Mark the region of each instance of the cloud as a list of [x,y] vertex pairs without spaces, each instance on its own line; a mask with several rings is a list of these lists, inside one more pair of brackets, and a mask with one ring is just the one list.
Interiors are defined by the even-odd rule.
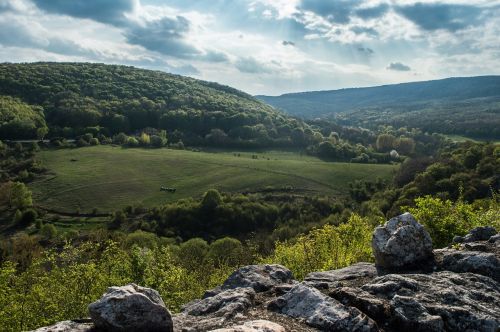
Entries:
[[361,0],[337,0],[333,1],[317,0],[302,0],[300,7],[301,10],[310,11],[316,14],[325,18],[329,21],[339,24],[346,24],[350,22],[355,7],[357,7],[361,2]]
[[132,12],[136,6],[136,0],[32,0],[40,9],[51,13],[67,15],[82,18],[86,18],[101,22],[117,24],[125,20],[124,14],[128,12]]
[[377,30],[373,28],[369,27],[357,26],[353,26],[349,29],[353,32],[358,35],[365,34],[368,36],[375,37],[379,36],[379,34]]
[[369,56],[374,54],[374,52],[371,48],[367,47],[365,47],[361,46],[357,48],[358,51],[366,55],[370,55]]
[[371,19],[378,18],[382,16],[389,11],[390,6],[384,3],[373,7],[362,8],[358,9],[355,11],[355,15],[361,18],[366,19]]
[[389,66],[386,67],[387,70],[400,71],[411,71],[411,68],[408,66],[400,62],[392,62],[394,63],[390,63]]
[[19,18],[11,16],[0,16],[0,44],[4,46],[31,47],[38,48],[45,48],[49,43],[48,39],[44,35],[44,31],[43,27],[36,23],[30,22],[23,18]]
[[252,57],[244,57],[240,58],[236,61],[235,66],[240,72],[244,73],[253,74],[257,74],[270,73],[272,72],[271,68],[270,68],[264,64],[261,63],[254,58]]
[[397,11],[404,16],[404,17],[418,25],[422,29],[430,31],[442,29],[454,32],[465,28],[474,25],[481,23],[480,18],[482,10],[478,7],[467,5],[428,3],[416,3],[416,4],[398,7]]
[[158,20],[146,22],[142,24],[132,24],[125,29],[124,35],[130,44],[139,45],[149,50],[175,57],[187,59],[202,55],[201,51],[189,43],[184,39],[190,28],[190,23],[184,16],[178,16],[174,17],[164,17]]
[[88,56],[94,58],[97,54],[95,51],[85,48],[71,40],[59,38],[55,37],[50,39],[48,45],[44,49],[50,52],[65,55],[73,55]]
[[288,41],[284,40],[283,42],[282,40],[282,45],[285,46],[295,46],[295,43],[291,41]]

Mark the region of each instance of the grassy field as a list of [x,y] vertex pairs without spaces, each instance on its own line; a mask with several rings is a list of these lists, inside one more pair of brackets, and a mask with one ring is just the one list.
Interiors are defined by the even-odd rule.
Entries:
[[[278,189],[289,186],[311,194],[343,195],[347,193],[348,183],[356,179],[374,179],[379,176],[383,178],[389,178],[395,166],[388,165],[373,165],[325,162],[315,158],[290,152],[197,152],[163,149],[130,149],[108,146],[99,146],[75,149],[48,150],[39,152],[39,159],[50,172],[46,177],[31,184],[35,202],[40,205],[63,211],[75,211],[88,212],[95,208],[102,212],[115,211],[128,205],[141,204],[145,206],[153,206],[191,196],[198,197],[211,187],[226,192],[254,192],[270,187]],[[160,191],[161,186],[177,188],[174,194]]]

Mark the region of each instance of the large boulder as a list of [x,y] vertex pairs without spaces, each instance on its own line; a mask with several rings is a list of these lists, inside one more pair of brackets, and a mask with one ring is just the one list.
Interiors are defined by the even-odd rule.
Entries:
[[429,234],[422,225],[418,223],[410,213],[405,213],[386,222],[384,226],[375,229],[372,239],[372,246],[377,266],[391,270],[398,270],[402,268],[413,267],[423,263],[428,263],[433,260],[432,241]]
[[89,305],[88,310],[96,328],[107,331],[149,331],[168,332],[173,331],[173,325],[171,315],[157,291],[152,289],[143,287],[133,284],[129,284],[121,287],[110,287],[101,299]]
[[391,274],[376,278],[371,282],[359,288],[341,288],[334,291],[331,295],[344,304],[354,306],[378,322],[381,327],[388,331],[487,331],[496,332],[500,326],[500,285],[492,279],[481,275],[470,273],[456,273],[448,271],[442,271],[429,274],[409,274],[403,275]]
[[350,285],[360,285],[369,281],[377,276],[377,270],[374,265],[375,264],[362,262],[340,269],[322,272],[314,272],[307,274],[303,282],[318,289],[328,289]]
[[379,331],[376,323],[356,308],[345,306],[339,302],[325,295],[315,288],[302,284],[298,284],[294,288],[284,295],[270,302],[267,309],[295,318],[301,319],[311,326],[326,331],[362,331],[366,332],[373,331]]

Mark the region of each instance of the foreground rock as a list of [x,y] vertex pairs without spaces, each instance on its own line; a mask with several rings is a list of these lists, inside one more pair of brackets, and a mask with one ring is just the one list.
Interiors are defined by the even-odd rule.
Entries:
[[304,319],[307,324],[325,331],[378,331],[376,323],[356,308],[345,306],[333,299],[325,295],[318,290],[303,284],[299,284],[286,294],[269,303],[268,308],[272,310],[294,318]]
[[397,270],[402,268],[416,266],[422,263],[426,263],[432,260],[433,254],[432,249],[432,241],[429,234],[422,225],[417,222],[411,214],[405,213],[386,222],[384,226],[376,228],[372,239],[372,244],[373,252],[377,266],[390,270]]
[[440,250],[436,250],[437,262],[439,269],[461,273],[470,272],[490,277],[500,282],[500,259],[498,259],[494,253],[481,252],[477,251],[461,251],[450,249],[444,249]]
[[305,283],[318,289],[329,289],[342,286],[355,285],[359,286],[369,281],[378,275],[374,264],[361,262],[342,269],[320,272],[312,272],[307,275],[304,280]]
[[481,241],[486,241],[497,234],[497,232],[494,227],[487,226],[483,226],[485,227],[478,227],[473,229],[467,234],[463,237],[459,236],[455,236],[453,240],[453,242],[458,243],[465,243]]
[[209,331],[212,332],[286,332],[285,328],[278,324],[269,321],[263,320],[255,320],[257,321],[252,321],[244,323],[243,325],[233,326],[229,328],[225,328]]
[[500,326],[500,289],[499,284],[490,278],[472,273],[457,273],[445,271],[428,274],[411,274],[403,275],[391,274],[377,278],[371,283],[364,285],[361,289],[341,288],[334,291],[331,295],[344,304],[354,306],[376,320],[381,326],[389,331],[487,331],[496,332]]
[[283,266],[275,264],[271,265],[265,264],[267,265],[251,265],[243,267],[233,272],[223,284],[223,285],[211,291],[207,291],[204,297],[209,297],[215,295],[223,290],[246,287],[249,287],[253,289],[257,292],[262,292],[267,291],[276,286],[292,281],[293,277],[291,271]]
[[91,332],[96,331],[90,319],[86,320],[62,321],[50,326],[39,328],[33,332]]
[[157,291],[152,289],[143,287],[133,284],[120,287],[110,287],[107,292],[101,299],[89,305],[88,309],[93,322],[97,329],[107,331],[148,331],[169,332],[173,331],[173,325],[171,315]]
[[37,330],[41,332],[58,331],[110,331],[249,332],[378,331],[471,331],[500,332],[500,242],[488,227],[470,231],[476,241],[465,241],[457,246],[460,250],[448,248],[433,251],[428,233],[408,213],[387,221],[386,226],[375,229],[372,243],[377,264],[360,263],[338,270],[309,273],[302,284],[294,280],[290,271],[281,265],[254,265],[243,267],[234,272],[221,286],[207,292],[203,298],[186,304],[181,312],[171,317],[157,291],[133,285],[110,288],[103,298],[88,307],[94,324],[88,320],[63,322]]

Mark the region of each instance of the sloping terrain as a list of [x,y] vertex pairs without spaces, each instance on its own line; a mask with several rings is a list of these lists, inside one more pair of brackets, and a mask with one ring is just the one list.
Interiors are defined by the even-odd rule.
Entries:
[[419,127],[430,132],[434,131],[449,134],[461,134],[483,138],[495,138],[500,136],[500,76],[482,76],[478,77],[456,78],[373,87],[285,94],[280,96],[256,96],[261,100],[290,114],[306,118],[327,117],[339,117],[343,124],[375,127],[381,124],[387,124],[397,126]]
[[126,66],[83,63],[41,63],[12,64],[6,63],[0,64],[0,95],[14,97],[28,104],[42,107],[51,136],[56,135],[70,137],[80,129],[98,126],[105,129],[103,133],[112,134],[120,132],[130,133],[149,127],[171,131],[177,130],[202,137],[214,129],[220,129],[226,132],[246,126],[260,126],[277,137],[279,129],[290,124],[292,120],[276,110],[245,93],[230,87],[163,72],[140,69]]

